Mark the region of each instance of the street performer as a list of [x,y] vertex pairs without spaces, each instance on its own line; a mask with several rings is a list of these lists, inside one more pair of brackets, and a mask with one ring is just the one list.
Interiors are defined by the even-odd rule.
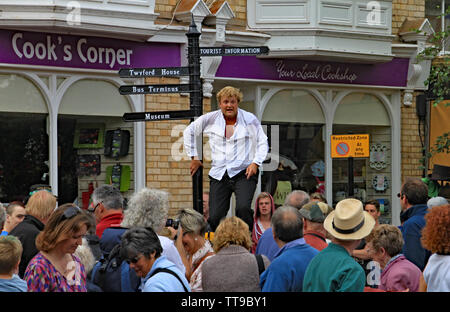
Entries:
[[187,154],[191,158],[190,171],[192,176],[202,165],[201,146],[197,146],[204,133],[208,135],[211,150],[212,166],[209,173],[210,183],[210,196],[209,200],[210,210],[210,216],[208,221],[213,231],[215,230],[222,218],[226,217],[230,204],[230,198],[234,191],[236,199],[236,215],[247,223],[250,229],[253,228],[253,215],[251,204],[258,180],[259,172],[259,167],[265,159],[268,151],[268,141],[260,122],[255,115],[238,107],[243,95],[238,88],[226,86],[217,93],[217,99],[220,109],[202,115],[189,125],[184,132],[184,148]]

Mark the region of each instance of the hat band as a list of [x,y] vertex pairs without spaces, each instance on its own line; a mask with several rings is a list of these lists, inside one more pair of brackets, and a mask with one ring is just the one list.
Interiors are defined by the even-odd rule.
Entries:
[[333,219],[332,223],[332,226],[335,231],[341,234],[351,234],[357,232],[364,224],[364,218],[361,223],[360,223],[356,226],[354,228],[348,229],[341,229],[335,226],[334,221]]

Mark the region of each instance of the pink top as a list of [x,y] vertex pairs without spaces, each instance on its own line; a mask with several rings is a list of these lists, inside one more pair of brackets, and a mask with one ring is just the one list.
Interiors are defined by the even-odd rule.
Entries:
[[387,291],[402,291],[408,288],[410,292],[417,292],[419,287],[419,283],[421,275],[422,274],[419,268],[414,264],[405,258],[405,255],[399,254],[391,259],[388,263],[383,270],[381,274],[381,283],[379,289]]
[[84,266],[76,256],[72,254],[73,262],[68,264],[75,265],[75,272],[71,278],[66,279],[43,254],[39,253],[29,262],[23,279],[27,282],[28,292],[87,292],[86,283],[86,274]]

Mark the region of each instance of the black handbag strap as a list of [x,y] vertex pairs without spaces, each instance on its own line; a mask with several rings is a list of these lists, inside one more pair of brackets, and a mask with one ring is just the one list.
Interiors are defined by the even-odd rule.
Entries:
[[189,291],[184,284],[180,277],[174,272],[166,268],[158,268],[151,274],[150,278],[151,277],[158,273],[162,272],[170,274],[174,276],[178,279],[182,286],[185,292],[189,292]]
[[259,275],[261,275],[262,272],[264,272],[265,268],[264,262],[262,256],[260,255],[255,255],[258,266]]

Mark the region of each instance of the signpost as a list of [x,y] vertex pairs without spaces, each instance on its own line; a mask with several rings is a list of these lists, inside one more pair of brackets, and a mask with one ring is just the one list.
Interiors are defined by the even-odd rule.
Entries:
[[349,197],[354,195],[353,180],[354,182],[353,169],[353,158],[361,158],[370,157],[369,138],[369,134],[351,134],[347,135],[331,135],[331,154],[332,158],[348,158],[348,195]]
[[268,47],[264,46],[259,47],[200,47],[200,56],[229,56],[256,55],[267,54],[269,51]]
[[193,110],[182,110],[180,111],[170,111],[148,112],[126,113],[123,116],[124,121],[130,122],[145,121],[151,121],[174,120],[181,120],[195,117]]
[[191,92],[191,88],[190,84],[159,84],[157,85],[128,85],[120,86],[119,89],[120,94],[124,95],[145,94],[155,94],[178,93],[186,93]]
[[[126,85],[118,87],[120,94],[125,95],[154,94],[177,93],[189,93],[190,99],[190,110],[172,111],[145,112],[127,113],[123,114],[123,120],[128,122],[172,120],[189,119],[192,121],[203,114],[203,98],[202,83],[200,75],[200,71],[201,57],[216,56],[253,55],[267,54],[269,51],[268,47],[263,46],[259,47],[199,47],[199,40],[200,34],[192,18],[192,22],[186,35],[188,39],[188,60],[189,66],[185,67],[149,68],[124,68],[119,70],[120,77],[125,78],[166,77],[172,77],[189,76],[189,84],[167,84],[145,85]],[[202,201],[203,185],[203,171],[201,166],[193,176],[193,208],[202,214],[203,199]]]
[[174,77],[185,76],[189,75],[189,67],[168,67],[166,68],[125,68],[119,70],[119,74],[121,78],[131,78],[152,77]]

